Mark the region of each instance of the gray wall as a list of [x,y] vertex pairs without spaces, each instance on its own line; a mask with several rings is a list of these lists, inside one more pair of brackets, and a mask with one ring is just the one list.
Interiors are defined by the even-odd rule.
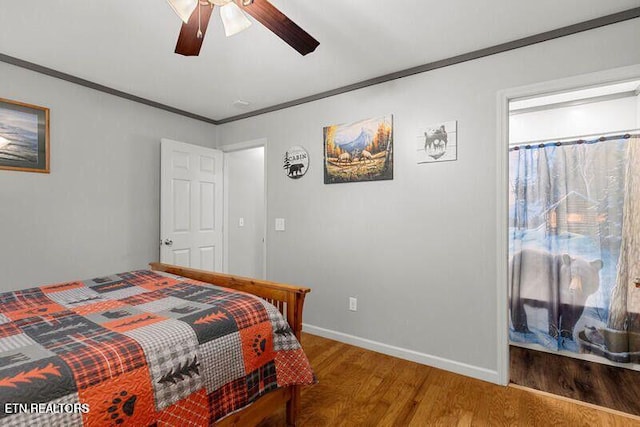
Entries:
[[[497,370],[496,215],[496,189],[497,90],[611,68],[640,63],[640,23],[638,19],[399,80],[218,127],[218,140],[221,145],[267,137],[268,189],[268,278],[312,287],[305,309],[304,323],[492,371]],[[323,184],[322,128],[326,125],[353,121],[393,113],[395,126],[395,172],[393,181],[328,185]],[[452,119],[458,120],[458,161],[438,164],[416,165],[414,145],[418,134],[425,126]],[[310,170],[301,180],[289,180],[279,165],[287,147],[301,144],[310,152]],[[273,224],[275,217],[286,217],[287,232],[274,232]],[[358,312],[347,311],[347,296],[358,296]]]
[[208,146],[215,145],[216,127],[5,64],[0,62],[0,97],[51,108],[51,174],[0,171],[0,290],[16,289],[58,281],[71,280],[145,267],[147,263],[158,259],[159,217],[159,144],[162,137]]
[[[228,219],[228,273],[238,275],[259,278],[263,277],[263,246],[265,209],[264,202],[264,146],[232,152],[225,153],[225,184]],[[239,227],[239,218],[244,218],[244,226]]]

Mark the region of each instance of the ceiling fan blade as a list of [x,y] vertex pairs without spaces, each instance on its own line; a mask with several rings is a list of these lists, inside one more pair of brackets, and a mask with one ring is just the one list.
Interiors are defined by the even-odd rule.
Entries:
[[296,50],[303,56],[315,50],[320,43],[266,0],[254,0],[250,5],[244,6],[240,0],[238,4],[245,11]]
[[[213,9],[213,5],[199,5],[190,16],[188,23],[182,25],[178,40],[176,46],[175,53],[187,56],[198,56],[204,39],[210,18]],[[200,29],[202,33],[202,37],[198,37],[199,21],[199,12],[200,14]]]

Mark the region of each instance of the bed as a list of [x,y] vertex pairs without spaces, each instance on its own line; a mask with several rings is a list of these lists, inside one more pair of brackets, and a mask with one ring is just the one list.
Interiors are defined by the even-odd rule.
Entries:
[[304,299],[310,289],[306,288],[156,263],[151,263],[151,270],[140,270],[86,280],[69,282],[0,294],[0,424],[4,426],[47,425],[51,427],[67,425],[213,425],[217,426],[254,425],[284,406],[287,425],[296,425],[300,404],[300,386],[316,383],[315,375],[299,343]]

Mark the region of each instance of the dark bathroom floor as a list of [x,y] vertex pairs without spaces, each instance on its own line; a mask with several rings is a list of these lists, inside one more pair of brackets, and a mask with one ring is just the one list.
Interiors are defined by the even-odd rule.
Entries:
[[602,406],[640,416],[640,371],[632,370],[553,354],[519,347],[510,346],[510,376],[511,382],[523,386]]

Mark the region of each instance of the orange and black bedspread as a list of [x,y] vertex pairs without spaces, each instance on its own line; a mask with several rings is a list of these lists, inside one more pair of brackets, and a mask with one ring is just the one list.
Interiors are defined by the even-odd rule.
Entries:
[[145,270],[0,294],[0,426],[17,426],[41,424],[50,426],[75,425],[207,425],[244,407],[271,390],[294,384],[312,384],[315,378],[306,356],[287,323],[275,307],[255,296],[176,276]]

